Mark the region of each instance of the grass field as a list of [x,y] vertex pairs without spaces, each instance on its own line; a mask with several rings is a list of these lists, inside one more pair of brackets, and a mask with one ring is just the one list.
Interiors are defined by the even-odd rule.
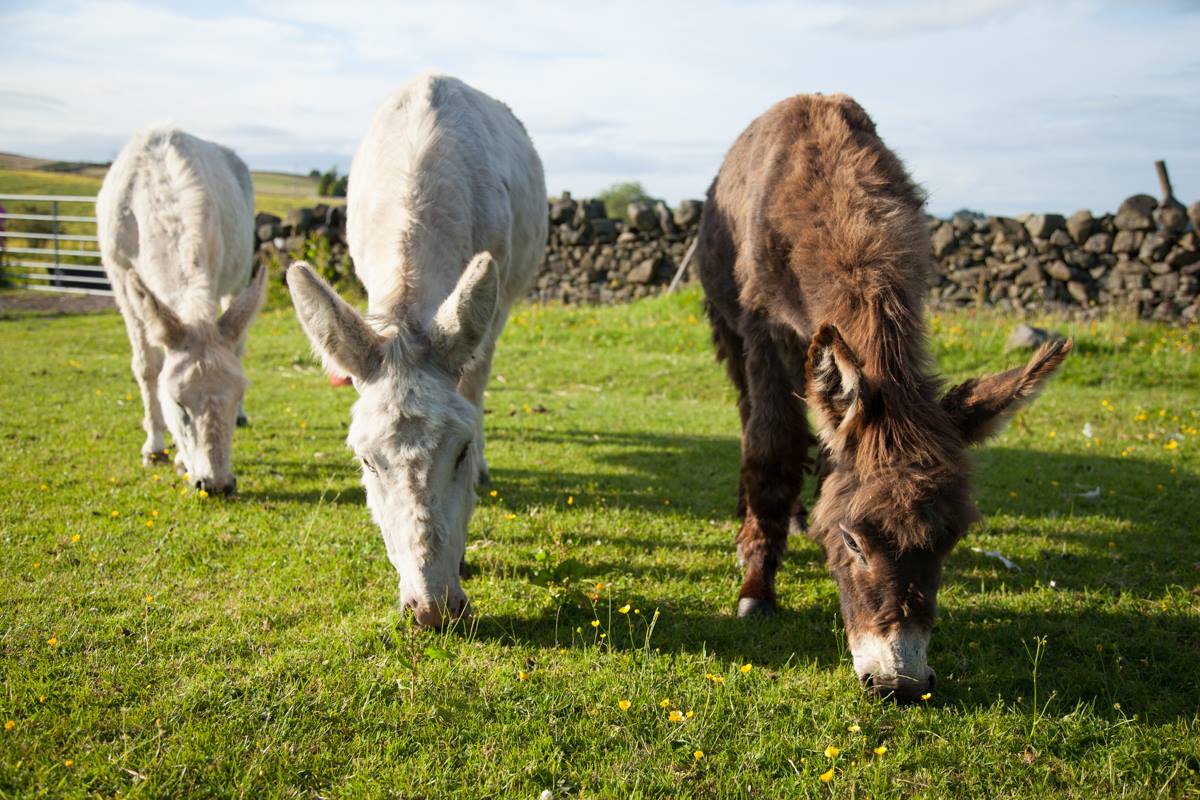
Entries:
[[[0,168],[0,193],[23,194],[67,194],[94,195],[99,191],[103,178],[103,171],[98,168],[88,168],[83,174],[50,172],[41,170]],[[344,198],[320,198],[316,192],[317,180],[305,176],[268,172],[251,173],[255,187],[255,209],[282,216],[291,208],[310,207],[320,202],[331,203],[344,203]],[[68,214],[91,213],[64,208],[61,213]]]
[[[520,308],[501,341],[488,401],[489,458],[494,481],[471,522],[472,623],[449,633],[417,632],[398,613],[396,581],[343,439],[354,392],[329,388],[289,308],[266,311],[252,329],[247,354],[251,424],[234,439],[240,495],[232,501],[199,498],[167,470],[140,468],[140,407],[118,316],[0,319],[1,396],[0,673],[0,796],[255,797],[599,797],[1194,797],[1200,795],[1200,552],[1196,535],[1200,494],[1200,332],[1132,323],[1056,324],[1076,336],[1076,350],[1048,390],[978,457],[978,500],[985,515],[949,560],[930,657],[940,682],[929,702],[906,708],[870,700],[859,690],[839,628],[836,593],[814,545],[794,539],[780,583],[781,615],[769,621],[741,622],[731,615],[739,583],[732,547],[738,443],[732,392],[713,358],[696,293],[614,308]],[[1015,363],[1000,353],[1011,320],[963,314],[932,318],[936,353],[948,375],[955,378]],[[1017,573],[972,548],[1000,551],[1021,567]]]

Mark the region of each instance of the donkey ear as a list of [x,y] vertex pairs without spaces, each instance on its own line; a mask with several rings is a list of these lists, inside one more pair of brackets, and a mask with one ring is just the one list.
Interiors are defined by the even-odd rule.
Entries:
[[809,346],[806,365],[806,401],[818,418],[818,431],[823,441],[836,453],[842,444],[837,434],[863,412],[868,388],[860,363],[835,326],[825,323],[817,332]]
[[126,273],[126,282],[127,294],[139,318],[146,324],[149,337],[152,343],[169,348],[176,348],[182,343],[187,334],[186,326],[176,313],[159,299],[145,284],[136,272],[129,269]]
[[223,337],[231,343],[236,343],[242,339],[251,321],[261,306],[264,296],[267,269],[260,264],[252,275],[250,282],[234,299],[218,320],[218,328]]
[[315,350],[319,354],[327,368],[332,367],[359,380],[369,380],[383,364],[384,341],[356,310],[339,297],[335,291],[304,262],[294,262],[287,271],[287,282],[298,317]]
[[1073,347],[1072,339],[1050,342],[1042,346],[1025,366],[984,377],[971,379],[949,390],[941,401],[944,408],[959,427],[968,443],[978,443],[997,433],[1018,410],[1033,400]]
[[489,252],[481,252],[473,258],[460,278],[454,290],[440,306],[434,318],[431,333],[433,348],[454,372],[460,370],[474,352],[489,330],[496,313],[499,296],[498,268]]

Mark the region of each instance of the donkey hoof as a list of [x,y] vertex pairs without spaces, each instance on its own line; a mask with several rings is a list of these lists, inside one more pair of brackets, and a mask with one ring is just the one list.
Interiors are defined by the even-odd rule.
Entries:
[[169,461],[169,455],[166,450],[160,450],[156,451],[142,452],[142,462],[143,466],[148,466]]
[[774,600],[747,597],[739,598],[737,612],[739,618],[764,617],[770,617],[775,615],[777,610]]
[[236,427],[248,427],[249,421],[246,415],[239,413],[236,419]]

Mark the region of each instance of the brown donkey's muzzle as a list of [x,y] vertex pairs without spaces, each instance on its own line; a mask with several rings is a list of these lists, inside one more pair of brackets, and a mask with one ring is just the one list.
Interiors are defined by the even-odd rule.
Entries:
[[936,675],[933,670],[929,668],[927,678],[922,681],[899,676],[877,677],[873,674],[860,675],[860,683],[865,690],[875,697],[881,699],[890,699],[899,704],[908,704],[916,702],[932,692],[936,683]]

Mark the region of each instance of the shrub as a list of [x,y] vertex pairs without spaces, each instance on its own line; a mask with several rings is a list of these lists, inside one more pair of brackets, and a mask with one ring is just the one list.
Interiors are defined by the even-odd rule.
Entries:
[[598,193],[597,198],[604,203],[608,218],[627,221],[627,206],[631,203],[637,201],[645,201],[653,203],[654,199],[647,194],[640,182],[635,181],[614,184]]

